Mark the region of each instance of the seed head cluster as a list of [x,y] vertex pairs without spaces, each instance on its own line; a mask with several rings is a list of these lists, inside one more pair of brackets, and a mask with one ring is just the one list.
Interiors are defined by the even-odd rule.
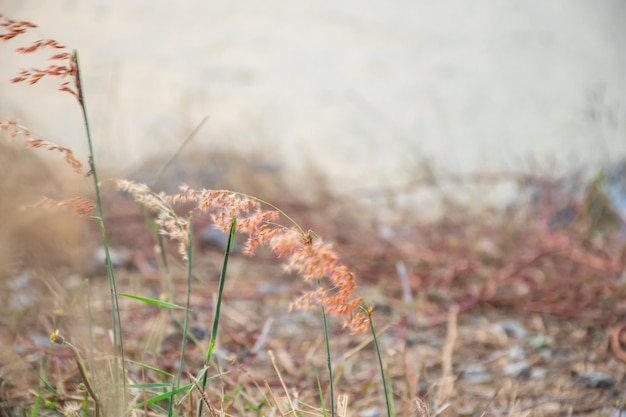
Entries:
[[72,212],[77,215],[84,216],[91,214],[95,210],[95,205],[92,201],[79,197],[75,197],[64,200],[54,200],[44,196],[39,201],[27,208],[31,208],[42,207],[50,209],[53,208],[64,208]]
[[188,219],[179,217],[168,202],[164,193],[154,193],[147,185],[126,180],[117,180],[117,187],[122,191],[129,193],[137,203],[156,214],[155,224],[159,227],[160,233],[167,236],[179,244],[178,249],[180,255],[186,262],[188,252],[190,229],[190,223]]
[[[69,52],[66,47],[51,39],[42,39],[34,42],[28,46],[16,48],[16,51],[21,54],[30,54],[42,49],[51,48],[59,51],[47,59],[53,63],[42,69],[34,68],[20,70],[17,76],[10,80],[13,83],[26,82],[31,85],[36,83],[45,77],[58,77],[64,79],[71,78],[71,81],[64,81],[59,86],[59,90],[70,93],[80,101],[80,86],[75,55]],[[25,33],[29,29],[38,27],[28,21],[17,21],[0,14],[0,34],[0,40],[7,41]]]
[[35,137],[32,134],[28,129],[18,124],[18,121],[14,119],[10,119],[5,121],[0,122],[0,132],[6,132],[10,141],[18,137],[26,141],[29,147],[46,149],[52,151],[59,151],[65,155],[65,161],[73,168],[76,173],[82,173],[82,164],[75,156],[71,149],[43,139]]
[[0,28],[4,28],[5,33],[0,33],[0,40],[6,41],[26,32],[29,29],[38,27],[36,25],[27,21],[19,21],[11,19],[7,17],[0,13]]
[[[252,196],[226,190],[197,190],[182,185],[180,193],[171,195],[152,191],[147,185],[120,179],[117,183],[119,189],[130,194],[136,202],[155,214],[155,221],[161,233],[178,242],[179,254],[187,261],[190,240],[191,216],[182,219],[173,208],[179,203],[193,204],[195,210],[209,215],[215,227],[228,233],[233,219],[237,218],[237,232],[247,234],[248,238],[244,250],[246,254],[253,255],[257,247],[266,246],[280,259],[284,261],[286,271],[300,275],[305,281],[314,283],[316,289],[306,293],[292,303],[291,308],[309,308],[320,305],[327,311],[343,317],[345,326],[355,333],[368,329],[371,309],[362,308],[363,300],[356,293],[355,276],[340,261],[332,245],[323,241],[311,231],[306,232],[281,210]],[[64,46],[53,40],[43,39],[15,50],[19,53],[28,54],[45,49],[53,49],[58,52],[48,58],[53,63],[43,69],[23,69],[11,81],[15,83],[24,82],[35,84],[45,77],[57,77],[71,80],[60,83],[59,89],[75,96],[83,106],[76,53],[70,53]],[[6,131],[10,139],[20,136],[30,146],[64,153],[66,162],[79,174],[82,170],[82,165],[74,155],[71,149],[35,137],[15,120],[0,121],[0,132]],[[8,41],[37,26],[29,22],[12,20],[0,13],[0,41]],[[43,198],[37,205],[48,207],[65,207],[83,215],[94,211],[93,203],[81,198],[59,201]],[[279,223],[281,216],[293,225],[289,226]]]
[[196,190],[183,185],[179,194],[170,195],[163,193],[155,193],[146,185],[124,180],[118,182],[118,187],[122,190],[130,193],[136,202],[157,214],[157,221],[163,233],[180,242],[179,252],[185,257],[188,243],[189,222],[176,216],[173,206],[182,203],[193,203],[195,210],[209,215],[215,227],[226,232],[230,229],[233,218],[237,217],[237,232],[249,235],[243,252],[252,255],[259,246],[267,246],[279,259],[284,260],[286,271],[294,273],[318,286],[315,290],[306,293],[291,303],[291,308],[308,309],[314,306],[323,306],[327,312],[338,314],[344,318],[344,325],[356,334],[369,328],[369,312],[360,308],[364,301],[356,293],[355,277],[346,266],[341,263],[332,245],[325,242],[310,232],[305,232],[296,223],[292,228],[279,223],[281,211],[277,209],[265,210],[263,202],[251,196],[226,190]]

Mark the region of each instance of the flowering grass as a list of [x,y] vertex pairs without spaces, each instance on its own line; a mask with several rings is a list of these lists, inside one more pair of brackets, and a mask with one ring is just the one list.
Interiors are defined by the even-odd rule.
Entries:
[[[431,409],[435,415],[619,415],[624,406],[626,342],[624,273],[626,254],[620,220],[603,191],[602,177],[581,186],[585,196],[577,199],[562,192],[568,181],[536,175],[485,175],[481,177],[427,175],[418,186],[441,193],[445,215],[436,223],[422,224],[414,220],[415,206],[404,212],[395,202],[395,193],[360,190],[357,198],[372,198],[378,212],[392,212],[397,223],[387,225],[356,210],[352,195],[344,213],[317,207],[281,212],[288,204],[271,204],[251,195],[229,190],[205,190],[200,183],[167,192],[130,180],[99,181],[93,156],[84,165],[71,149],[51,142],[9,117],[0,126],[12,150],[22,143],[63,157],[77,179],[93,180],[92,194],[51,192],[34,186],[26,196],[1,198],[0,211],[14,201],[21,211],[3,210],[0,236],[12,246],[10,258],[0,252],[1,274],[12,277],[4,286],[7,313],[20,295],[34,289],[33,277],[45,277],[34,307],[23,308],[0,321],[3,352],[0,358],[0,415],[260,415],[381,415],[387,399],[387,415],[426,416]],[[63,217],[96,224],[105,248],[127,248],[139,242],[136,257],[120,261],[109,253],[97,272],[81,270],[74,262],[51,267],[36,256],[55,257],[66,245],[48,237],[67,237],[74,222],[55,224],[50,234],[39,233],[30,240],[15,239],[17,232],[6,233],[33,213],[48,215],[66,211],[83,217]],[[34,84],[47,77],[59,80],[59,90],[76,98],[86,118],[86,108],[80,85],[78,56],[52,41],[41,40],[18,49],[19,53],[49,53],[50,67],[20,71],[13,81]],[[455,202],[438,184],[515,182],[532,203],[510,207],[506,212],[479,212]],[[8,184],[20,189],[55,177],[50,172],[34,176],[38,162],[28,158],[25,171],[14,169],[17,160],[37,153],[12,154],[0,145]],[[229,244],[219,252],[203,247],[193,228],[205,227],[205,220],[229,236]],[[511,352],[522,350],[531,362],[531,375],[502,376]],[[0,16],[0,39],[11,41],[35,26]],[[581,375],[588,370],[615,376],[612,388],[581,386]],[[530,333],[525,338],[496,328],[511,319]],[[470,381],[468,377],[477,364],[492,379],[484,384]],[[230,253],[235,232],[242,237],[242,249],[250,258]],[[294,220],[302,218],[319,233],[338,241],[334,246]],[[97,191],[102,184],[115,187],[101,202]],[[53,332],[44,348],[35,342],[42,332]],[[295,311],[285,314],[288,308],[310,308],[319,315]],[[105,262],[109,281],[98,281]],[[159,233],[145,240],[138,229]],[[361,299],[376,300],[375,312]],[[178,250],[167,250],[167,241],[171,239]],[[27,259],[22,266],[12,259]]]
[[[196,387],[200,396],[191,402],[199,404],[198,415],[202,415],[203,404],[213,413],[214,409],[206,396],[208,377],[217,338],[220,310],[229,256],[235,231],[247,235],[244,252],[251,257],[259,247],[265,246],[285,263],[285,272],[295,273],[311,284],[313,288],[292,302],[291,307],[301,309],[322,308],[329,368],[331,375],[331,414],[335,415],[331,357],[326,312],[342,317],[344,325],[354,334],[370,329],[373,308],[365,306],[362,296],[358,296],[354,274],[340,260],[332,245],[325,242],[311,230],[306,231],[284,212],[271,204],[252,196],[227,190],[196,190],[183,185],[177,195],[152,191],[147,185],[119,179],[116,183],[120,191],[130,194],[135,202],[153,216],[152,221],[158,233],[178,243],[178,253],[187,266],[187,294],[182,327],[181,350],[177,376],[170,375],[171,382],[161,386],[166,391],[146,399],[135,407],[149,408],[168,415],[178,415],[182,409],[177,396],[190,397]],[[29,54],[48,49],[56,50],[49,58],[53,63],[42,69],[22,69],[10,82],[35,84],[45,77],[61,78],[59,90],[70,94],[77,99],[83,114],[90,153],[88,176],[93,178],[95,202],[80,196],[58,201],[45,197],[28,208],[65,208],[79,215],[94,217],[98,222],[101,230],[111,297],[111,325],[113,340],[113,359],[110,363],[112,390],[99,393],[87,372],[80,351],[56,329],[52,329],[50,341],[70,347],[75,357],[82,383],[94,404],[95,416],[124,414],[128,412],[128,374],[123,327],[124,320],[119,298],[125,296],[166,309],[180,307],[165,301],[117,293],[118,285],[110,252],[101,196],[101,187],[93,154],[93,146],[81,80],[78,55],[54,40],[45,39],[17,49],[18,53]],[[189,373],[190,384],[182,385],[188,336],[193,267],[193,211],[208,215],[216,228],[229,233],[229,241],[224,258],[212,333],[205,366],[194,379]],[[30,147],[62,152],[66,161],[76,173],[81,174],[83,165],[69,148],[33,136],[29,130],[12,118],[0,123],[0,130],[4,131],[10,140],[21,139]],[[0,13],[0,40],[9,41],[37,26],[29,22],[12,20]],[[179,215],[176,205],[192,206],[187,215]],[[79,408],[69,403],[65,409],[77,414]],[[110,397],[111,401],[103,403],[98,398]],[[87,401],[82,413],[90,413]],[[157,405],[165,401],[166,407]],[[221,365],[216,363],[218,374]],[[136,388],[144,385],[132,384]]]

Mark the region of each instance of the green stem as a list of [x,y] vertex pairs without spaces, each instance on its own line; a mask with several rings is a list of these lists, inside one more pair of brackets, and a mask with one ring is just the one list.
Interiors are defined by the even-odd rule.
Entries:
[[116,360],[116,364],[113,368],[114,375],[115,399],[115,406],[116,412],[118,411],[119,387],[119,368],[121,363],[123,388],[122,395],[122,403],[125,404],[126,378],[123,335],[122,331],[118,293],[109,249],[108,238],[106,232],[97,170],[95,161],[91,134],[83,90],[80,69],[78,51],[73,51],[73,57],[76,67],[75,82],[78,96],[78,100],[82,111],[83,119],[85,126],[89,152],[90,175],[93,176],[96,199],[96,208],[104,247],[107,273],[111,295],[112,317],[112,326],[114,341],[114,355]]
[[372,319],[372,315],[371,311],[364,307],[360,308],[369,316],[370,328],[373,338],[377,355],[382,378],[387,411],[387,417],[393,417],[391,401],[387,385],[386,377],[383,364],[382,357],[378,340]]
[[[325,339],[327,359],[327,364],[329,375],[330,402],[331,416],[334,417],[335,415],[335,402],[334,385],[331,354],[330,347],[328,327],[326,311],[324,306],[322,306],[322,313],[324,333]],[[317,282],[319,287],[321,287],[321,279],[318,278]]]
[[[219,319],[223,294],[224,286],[229,258],[230,253],[233,245],[236,230],[237,218],[233,217],[224,257],[220,278],[216,304],[211,334],[211,338],[205,362],[204,374],[202,378],[202,392],[205,392],[208,379],[208,369],[213,352],[215,348],[219,324]],[[198,416],[202,416],[203,401],[199,401],[199,405]]]

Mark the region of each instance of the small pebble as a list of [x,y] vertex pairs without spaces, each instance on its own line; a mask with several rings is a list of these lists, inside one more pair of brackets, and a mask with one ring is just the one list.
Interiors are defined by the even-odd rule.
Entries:
[[614,377],[609,374],[598,372],[583,372],[579,373],[573,373],[572,375],[574,382],[587,388],[594,388],[607,389],[613,387],[615,383]]
[[6,285],[8,289],[16,291],[24,289],[31,285],[31,281],[34,276],[29,272],[24,272],[19,275],[11,279],[8,279]]
[[477,384],[491,382],[492,378],[490,374],[486,371],[483,365],[479,364],[471,364],[465,368],[462,374],[462,378],[470,383],[475,383]]
[[508,319],[497,322],[493,324],[493,328],[497,331],[504,333],[509,336],[517,338],[525,337],[528,333],[527,329],[519,322],[511,319]]
[[530,378],[534,380],[542,380],[546,379],[548,373],[547,369],[543,368],[532,368],[530,374]]
[[[222,231],[217,229],[213,225],[205,227],[201,232],[200,237],[204,243],[224,251],[228,242],[228,234]],[[235,241],[232,248],[232,252],[240,252],[241,248],[237,241]]]
[[626,410],[622,409],[614,408],[604,408],[600,410],[600,414],[598,415],[609,417],[626,417]]
[[381,415],[381,411],[380,409],[376,407],[371,407],[373,408],[367,408],[360,411],[359,414],[362,417],[380,417]]
[[510,363],[504,366],[502,370],[503,375],[507,376],[520,377],[524,378],[529,376],[531,371],[531,367],[529,361],[525,360],[522,361]]
[[524,360],[528,357],[524,349],[520,346],[514,346],[507,351],[507,355],[510,360]]
[[[109,254],[111,262],[114,267],[118,267],[126,265],[131,260],[129,255],[113,249],[109,248]],[[106,255],[105,249],[101,245],[94,253],[92,258],[92,262],[94,265],[105,265]]]

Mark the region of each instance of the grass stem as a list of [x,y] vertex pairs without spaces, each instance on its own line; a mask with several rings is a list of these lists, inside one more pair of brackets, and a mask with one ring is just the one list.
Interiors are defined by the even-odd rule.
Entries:
[[384,392],[385,400],[387,411],[387,417],[393,417],[396,415],[393,412],[392,400],[389,393],[382,357],[379,344],[372,317],[372,310],[364,307],[360,307],[369,315],[370,332],[371,331],[378,359],[380,369]]
[[76,67],[75,80],[78,96],[78,100],[81,108],[84,121],[89,152],[89,158],[90,170],[89,174],[93,177],[96,202],[97,217],[99,222],[105,254],[106,267],[111,295],[112,319],[112,327],[114,342],[114,356],[116,363],[113,368],[114,388],[114,405],[117,413],[119,409],[119,384],[120,378],[119,371],[120,367],[122,371],[121,381],[123,386],[121,399],[123,404],[125,404],[126,381],[126,369],[125,364],[123,335],[121,323],[119,301],[116,282],[113,269],[113,265],[110,254],[108,239],[105,226],[98,176],[93,148],[92,138],[82,85],[78,52],[74,50],[73,57]]
[[[208,379],[208,369],[216,343],[219,324],[219,319],[223,294],[224,286],[229,258],[230,253],[234,242],[237,222],[237,218],[233,217],[224,256],[222,269],[220,275],[219,287],[217,297],[211,334],[211,338],[205,362],[204,374],[202,378],[202,383],[201,387],[203,392],[206,390],[206,386]],[[199,402],[198,416],[202,416],[203,401]]]
[[[332,417],[335,417],[335,398],[334,385],[332,365],[332,360],[330,348],[330,344],[326,311],[324,306],[322,306],[321,311],[322,311],[323,325],[325,339],[325,343],[327,359],[327,364],[329,375],[330,404],[331,414]],[[321,286],[321,279],[317,278],[318,286]]]

